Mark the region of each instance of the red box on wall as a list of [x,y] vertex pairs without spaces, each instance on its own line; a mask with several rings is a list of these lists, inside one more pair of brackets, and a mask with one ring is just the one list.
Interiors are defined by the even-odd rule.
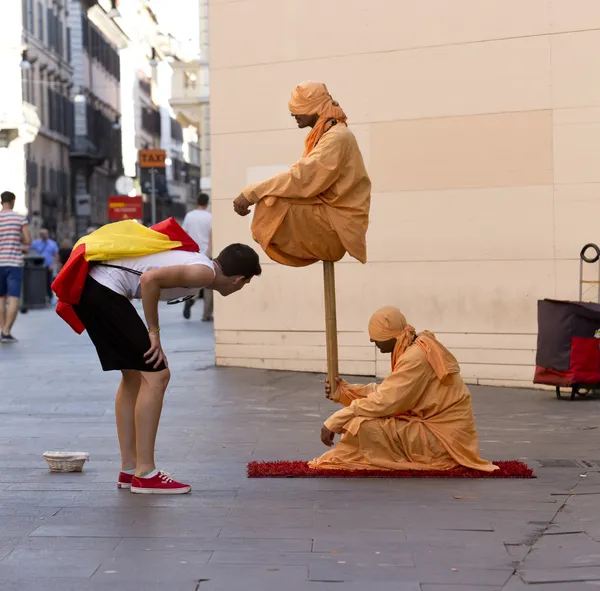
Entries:
[[143,201],[141,196],[130,197],[126,196],[110,196],[108,199],[108,216],[110,221],[119,221],[129,219],[139,220],[143,219]]

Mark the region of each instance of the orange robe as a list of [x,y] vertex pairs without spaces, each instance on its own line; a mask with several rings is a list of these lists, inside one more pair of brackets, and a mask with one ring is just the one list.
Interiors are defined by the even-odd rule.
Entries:
[[316,147],[287,171],[262,182],[247,186],[242,193],[250,203],[256,204],[252,225],[252,235],[270,258],[278,263],[296,267],[307,266],[320,260],[339,261],[347,252],[362,263],[367,261],[366,245],[371,185],[355,136],[343,123],[334,126],[321,137]]
[[[352,385],[343,382],[337,389],[334,400],[346,406],[332,415],[325,423],[326,427],[342,436],[335,447],[310,463],[310,467],[324,469],[448,470],[460,465],[488,472],[495,471],[497,467],[479,457],[478,439],[471,404],[471,396],[459,373],[451,373],[440,381],[423,348],[416,343],[399,356],[390,376],[380,384]],[[429,348],[425,338],[423,347]]]

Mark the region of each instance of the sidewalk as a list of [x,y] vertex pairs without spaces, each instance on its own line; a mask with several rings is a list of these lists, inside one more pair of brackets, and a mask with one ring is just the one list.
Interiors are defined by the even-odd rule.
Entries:
[[[483,457],[496,460],[522,458],[537,470],[538,480],[247,480],[245,470],[248,460],[310,459],[324,451],[318,437],[322,420],[335,408],[322,394],[321,375],[213,368],[212,326],[200,322],[200,306],[194,306],[190,322],[182,319],[180,305],[161,309],[163,340],[173,374],[157,442],[159,465],[193,486],[193,494],[175,497],[135,496],[114,486],[119,465],[113,406],[118,376],[102,373],[86,335],[76,336],[51,310],[20,315],[14,332],[21,342],[0,347],[0,591],[353,591],[495,591],[573,591],[598,588],[600,581],[600,401],[593,400],[557,401],[551,392],[472,388]],[[50,475],[41,454],[50,448],[89,452],[91,457],[82,474]]]

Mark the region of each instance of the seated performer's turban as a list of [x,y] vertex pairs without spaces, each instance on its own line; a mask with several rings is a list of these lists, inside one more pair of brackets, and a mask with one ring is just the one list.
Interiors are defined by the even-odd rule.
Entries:
[[319,118],[317,123],[307,137],[305,141],[305,147],[304,156],[307,156],[314,148],[323,134],[330,128],[332,124],[339,123],[346,124],[347,119],[346,115],[338,102],[333,99],[324,83],[308,81],[301,84],[296,87],[292,93],[289,103],[290,112],[294,115],[311,115],[318,114]]
[[394,338],[400,341],[403,341],[404,349],[411,343],[415,336],[415,329],[407,323],[405,316],[396,307],[388,306],[380,309],[373,314],[370,320],[368,329],[370,338],[375,341],[382,342],[388,341]]

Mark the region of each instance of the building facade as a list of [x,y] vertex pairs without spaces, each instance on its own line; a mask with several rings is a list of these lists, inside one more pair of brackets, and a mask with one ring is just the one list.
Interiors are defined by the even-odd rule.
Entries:
[[[600,84],[594,70],[600,46],[600,2],[549,0],[482,2],[478,0],[418,2],[414,0],[360,2],[348,0],[312,3],[320,16],[310,22],[310,43],[302,14],[310,14],[310,6],[298,0],[248,0],[225,2],[211,1],[212,172],[215,249],[234,241],[251,242],[249,218],[233,216],[231,202],[245,185],[286,168],[302,154],[304,132],[296,130],[286,106],[292,88],[304,79],[322,80],[345,109],[372,178],[373,192],[366,266],[346,258],[336,265],[340,366],[343,374],[386,374],[390,363],[370,346],[366,329],[370,314],[381,305],[398,305],[417,329],[430,329],[457,354],[466,380],[483,384],[532,386],[537,330],[536,305],[539,298],[578,299],[579,250],[587,242],[598,242],[600,123]],[[265,274],[238,298],[216,299],[216,352],[218,364],[314,371],[325,371],[323,284],[320,264],[303,269],[281,267],[263,258]]]
[[[16,209],[21,213],[28,213],[29,197],[27,183],[26,149],[36,137],[41,127],[37,107],[25,99],[25,87],[23,79],[23,68],[32,65],[26,60],[28,48],[24,41],[25,33],[25,25],[29,26],[30,21],[28,12],[29,6],[14,2],[5,6],[0,21],[0,51],[3,57],[0,61],[0,78],[3,82],[0,103],[0,174],[2,191],[7,190],[12,191],[17,196]],[[30,174],[35,175],[33,169]]]
[[70,153],[75,209],[76,231],[77,237],[85,234],[89,226],[100,226],[108,221],[108,197],[116,192],[114,186],[117,178],[122,175],[121,108],[120,82],[121,70],[119,51],[127,46],[129,39],[110,13],[111,3],[88,0],[70,0],[71,48],[75,87],[74,108],[74,134]]
[[73,209],[70,186],[69,148],[73,133],[73,104],[72,100],[73,70],[71,63],[71,53],[69,19],[69,5],[66,1],[42,0],[23,0],[23,43],[25,48],[22,63],[22,84],[24,101],[36,107],[40,122],[40,128],[35,140],[26,146],[26,204],[31,216],[34,237],[42,226],[46,227],[52,235],[59,238],[72,236],[73,230]]

